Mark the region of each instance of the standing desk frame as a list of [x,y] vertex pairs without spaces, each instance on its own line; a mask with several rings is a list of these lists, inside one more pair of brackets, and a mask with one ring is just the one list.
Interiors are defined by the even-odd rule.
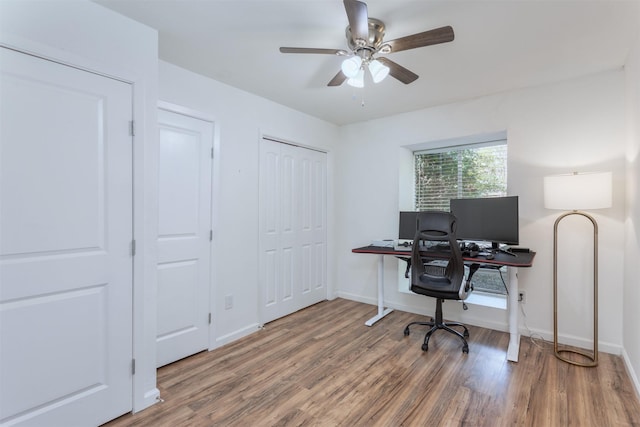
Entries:
[[[521,267],[531,267],[536,252],[518,253],[514,256],[498,252],[490,261],[483,256],[471,257],[463,257],[465,264],[476,264],[498,266],[508,266],[509,287],[508,302],[508,313],[510,338],[507,353],[507,361],[518,362],[520,342],[518,308],[518,296],[519,292],[517,270]],[[384,308],[384,255],[406,258],[411,256],[411,251],[401,251],[388,247],[367,246],[353,249],[353,253],[378,254],[378,268],[377,289],[378,293],[377,314],[365,322],[365,326],[371,326],[393,311],[393,308]]]

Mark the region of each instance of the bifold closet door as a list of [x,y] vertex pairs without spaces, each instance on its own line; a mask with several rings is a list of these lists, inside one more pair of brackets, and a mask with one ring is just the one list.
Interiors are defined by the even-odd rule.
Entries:
[[261,323],[265,323],[326,299],[326,153],[264,139],[261,141],[260,166],[260,191],[259,294]]
[[327,295],[327,244],[326,169],[326,153],[316,151],[308,149],[298,148],[298,163],[300,171],[300,186],[298,207],[300,219],[298,230],[298,247],[301,254],[300,265],[301,269],[300,288],[300,308],[306,307],[326,299]]
[[132,157],[133,139],[129,131],[132,118],[132,88],[130,84],[0,47],[0,337],[0,425],[25,426],[99,425],[132,409],[132,285],[133,265],[132,242]]

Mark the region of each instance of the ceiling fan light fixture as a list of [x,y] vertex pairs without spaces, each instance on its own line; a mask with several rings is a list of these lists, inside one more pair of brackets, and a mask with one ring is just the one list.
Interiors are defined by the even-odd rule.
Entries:
[[361,69],[362,63],[362,59],[358,56],[353,56],[346,59],[342,62],[341,69],[344,75],[349,78],[354,78],[358,74]]
[[364,87],[363,74],[369,73],[374,83],[382,82],[388,74],[405,85],[414,82],[419,76],[403,66],[382,56],[378,61],[373,58],[378,54],[384,55],[453,41],[455,37],[452,26],[445,26],[398,38],[384,43],[385,31],[385,24],[379,20],[368,16],[368,7],[364,0],[343,0],[344,6],[348,21],[348,25],[345,30],[345,34],[348,50],[341,49],[280,47],[280,52],[285,53],[310,54],[330,54],[344,57],[340,69],[326,86],[334,87],[342,85],[346,80],[351,86]]
[[378,83],[385,79],[389,73],[390,69],[379,61],[378,60],[374,60],[369,63],[368,67],[374,83]]
[[364,70],[365,69],[361,68],[360,69],[355,76],[350,78],[347,80],[347,84],[353,87],[360,88],[364,87]]

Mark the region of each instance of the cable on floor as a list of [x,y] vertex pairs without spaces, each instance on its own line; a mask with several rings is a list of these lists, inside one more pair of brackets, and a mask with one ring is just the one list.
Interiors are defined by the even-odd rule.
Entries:
[[[527,321],[527,317],[526,313],[524,309],[524,304],[519,303],[520,309],[523,316],[523,322],[526,329],[528,333],[530,341],[532,342],[532,344],[541,349],[545,348],[544,344],[548,342],[540,334],[532,332],[528,326]],[[542,341],[542,345],[540,342],[538,341]]]

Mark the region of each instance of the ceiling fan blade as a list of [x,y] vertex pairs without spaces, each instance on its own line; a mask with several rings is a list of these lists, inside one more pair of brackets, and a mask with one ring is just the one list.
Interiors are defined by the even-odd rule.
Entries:
[[342,71],[339,71],[332,79],[328,84],[327,86],[340,86],[343,82],[347,80],[347,78],[343,73]]
[[419,76],[406,68],[384,57],[377,57],[376,59],[385,65],[390,68],[389,74],[393,77],[405,84],[409,84],[416,80]]
[[431,30],[404,37],[387,42],[391,47],[391,52],[395,52],[422,47],[432,45],[453,41],[454,39],[454,35],[453,28],[450,26],[443,27]]
[[291,47],[280,47],[279,49],[281,53],[307,54],[330,54],[332,55],[345,56],[349,54],[346,50],[338,49],[307,48]]
[[360,39],[366,41],[369,39],[368,14],[366,3],[355,0],[343,0],[352,34],[354,40]]

